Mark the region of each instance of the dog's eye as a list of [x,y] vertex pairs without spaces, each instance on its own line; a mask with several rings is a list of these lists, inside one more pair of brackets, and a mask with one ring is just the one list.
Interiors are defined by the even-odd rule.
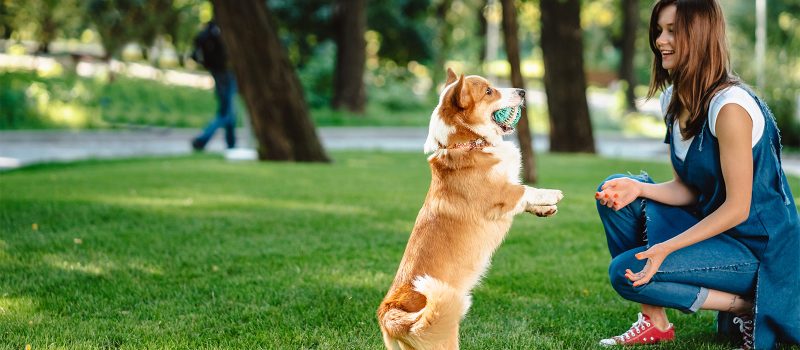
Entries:
[[487,88],[486,90],[486,94],[488,95],[492,95],[493,91],[491,88]]

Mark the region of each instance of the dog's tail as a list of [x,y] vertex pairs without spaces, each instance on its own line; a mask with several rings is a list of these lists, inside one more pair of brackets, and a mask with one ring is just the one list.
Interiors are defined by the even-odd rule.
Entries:
[[[413,290],[399,291],[388,297],[378,310],[378,315],[385,342],[388,349],[440,349],[456,347],[457,341],[457,335],[459,322],[470,306],[471,298],[439,280],[427,275],[416,277],[413,283]],[[402,299],[414,299],[413,294],[424,296],[424,307],[414,312],[405,311],[409,307],[401,307],[407,305],[410,301]]]

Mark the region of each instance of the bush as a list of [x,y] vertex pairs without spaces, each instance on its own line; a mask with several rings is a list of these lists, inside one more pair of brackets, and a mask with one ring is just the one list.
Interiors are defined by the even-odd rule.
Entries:
[[314,54],[305,66],[298,68],[298,76],[304,90],[307,104],[312,109],[326,107],[330,105],[332,98],[332,92],[334,64],[336,55],[336,46],[330,41],[325,41],[317,47]]
[[0,129],[14,129],[24,127],[38,120],[31,105],[25,95],[25,88],[21,81],[14,79],[14,76],[5,73],[0,75]]
[[[787,69],[791,71],[792,64],[780,65],[765,64],[765,83],[764,90],[760,93],[772,111],[781,132],[783,146],[800,147],[800,124],[796,119],[798,95],[800,97],[800,84],[787,73]],[[779,61],[786,62],[785,58]]]

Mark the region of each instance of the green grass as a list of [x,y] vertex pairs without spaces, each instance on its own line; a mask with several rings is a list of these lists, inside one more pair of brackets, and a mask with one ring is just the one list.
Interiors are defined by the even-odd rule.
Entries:
[[[430,174],[422,153],[334,153],[334,164],[230,163],[213,156],[84,162],[64,165],[42,165],[0,174],[0,349],[75,349],[379,349],[382,345],[374,313],[392,280],[417,213],[427,191]],[[646,170],[658,181],[671,175],[667,164],[611,160],[579,155],[539,155],[540,186],[563,189],[566,195],[555,217],[543,219],[521,214],[494,258],[493,265],[482,284],[474,290],[474,305],[461,326],[462,349],[593,349],[598,339],[628,329],[638,308],[617,296],[607,282],[608,251],[592,198],[597,183],[609,173]],[[654,347],[676,349],[729,349],[731,344],[713,340],[713,313],[686,315],[669,311],[680,336],[674,345]],[[800,193],[797,179],[792,179],[794,193]]]

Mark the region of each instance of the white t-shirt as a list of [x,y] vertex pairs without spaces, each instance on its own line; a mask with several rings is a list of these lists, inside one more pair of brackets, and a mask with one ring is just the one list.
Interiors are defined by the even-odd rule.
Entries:
[[[757,144],[763,134],[765,123],[765,119],[759,106],[746,90],[738,86],[732,86],[718,92],[711,100],[708,117],[708,123],[712,135],[716,138],[716,123],[719,112],[724,105],[731,103],[741,106],[750,116],[753,123],[751,145],[753,147]],[[684,160],[691,144],[694,138],[692,137],[683,141],[680,131],[679,120],[675,118],[672,128],[672,133],[674,149],[675,154],[680,160]],[[671,86],[664,91],[660,97],[660,102],[662,115],[666,115],[668,106],[672,96],[673,87]]]

